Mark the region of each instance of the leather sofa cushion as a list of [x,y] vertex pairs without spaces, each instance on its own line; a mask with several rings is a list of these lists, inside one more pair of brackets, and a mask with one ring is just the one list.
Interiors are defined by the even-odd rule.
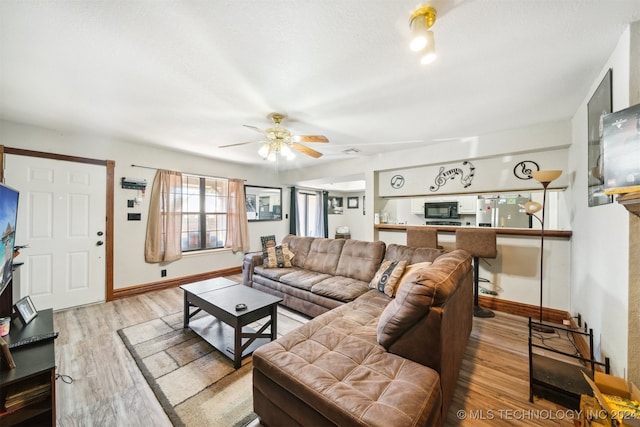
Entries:
[[289,249],[293,254],[291,261],[293,267],[304,267],[304,264],[309,252],[311,244],[315,238],[313,237],[301,237],[289,234],[290,235],[285,236],[282,242],[283,244],[286,243],[289,245]]
[[293,287],[310,291],[315,284],[332,277],[330,275],[302,269],[297,269],[284,275],[279,278],[280,282]]
[[310,249],[304,263],[304,268],[310,270],[331,275],[335,275],[339,259],[346,240],[339,239],[315,238],[311,243]]
[[367,282],[370,282],[375,274],[381,262],[385,252],[385,243],[381,241],[371,242],[352,240],[348,240],[344,243],[336,271],[336,275],[343,276]]
[[254,267],[254,275],[258,275],[262,276],[267,277],[273,280],[279,280],[281,277],[294,271],[292,268],[268,268],[262,265]]
[[376,326],[378,317],[389,298],[373,289],[356,301],[339,307],[318,317],[277,340],[262,346],[254,352],[253,361],[255,369],[303,401],[336,425],[399,426],[426,425],[435,407],[439,408],[441,401],[439,375],[430,368],[389,353],[376,342]]
[[354,300],[369,290],[367,282],[363,282],[355,279],[341,276],[332,276],[313,285],[311,288],[312,293],[345,302],[349,302]]
[[471,268],[470,257],[467,252],[460,250],[455,250],[437,258],[431,266],[415,269],[403,277],[398,287],[395,299],[391,301],[379,318],[377,329],[378,342],[387,349],[407,330],[428,313],[431,308],[443,306],[456,289],[457,283],[462,282],[462,278]]
[[394,244],[389,244],[386,249],[384,261],[396,261],[403,260],[407,261],[407,265],[413,264],[426,261],[433,261],[438,257],[447,251],[441,249],[409,247],[409,246]]

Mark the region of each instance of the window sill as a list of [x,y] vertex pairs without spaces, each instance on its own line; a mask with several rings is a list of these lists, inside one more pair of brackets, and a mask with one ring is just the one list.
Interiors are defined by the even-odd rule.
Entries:
[[195,257],[199,256],[203,256],[220,253],[225,252],[231,252],[231,248],[218,248],[214,249],[208,249],[196,251],[184,252],[182,253],[182,257],[185,258]]

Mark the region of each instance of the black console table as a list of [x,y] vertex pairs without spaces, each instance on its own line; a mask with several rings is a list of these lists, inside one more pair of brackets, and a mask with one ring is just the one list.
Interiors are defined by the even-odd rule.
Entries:
[[[591,395],[591,388],[585,380],[583,373],[592,379],[596,367],[604,367],[607,374],[609,373],[609,359],[605,358],[604,364],[595,360],[593,348],[593,329],[582,331],[562,326],[532,321],[530,316],[529,321],[529,356],[530,390],[529,401],[533,402],[534,395],[538,396],[576,411],[580,409],[581,394]],[[564,333],[568,336],[572,335],[574,340],[578,337],[584,337],[588,339],[589,354],[585,355],[566,352],[544,344],[544,342],[534,342],[533,329],[537,326],[544,326],[552,329],[559,334]],[[542,351],[541,355],[535,351]]]
[[[3,367],[0,373],[0,426],[22,425],[56,426],[55,395],[55,349],[53,340],[46,340],[36,343],[11,349],[11,353],[16,365],[14,369]],[[53,331],[53,309],[38,311],[37,316],[26,326],[18,319],[12,320],[10,334],[4,337],[8,344],[23,338],[35,335],[48,333]],[[21,398],[11,398],[19,391],[24,391]],[[9,409],[5,408],[7,404],[13,405]]]

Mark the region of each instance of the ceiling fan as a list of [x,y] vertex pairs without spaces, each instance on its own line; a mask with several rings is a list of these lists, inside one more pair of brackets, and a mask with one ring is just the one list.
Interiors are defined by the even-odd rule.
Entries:
[[266,160],[270,160],[275,161],[278,153],[290,160],[295,156],[293,150],[295,150],[315,158],[320,158],[323,154],[304,145],[299,142],[310,143],[329,143],[328,139],[324,136],[320,135],[292,135],[290,131],[280,126],[281,121],[285,118],[285,115],[278,113],[273,113],[269,115],[274,124],[273,127],[262,130],[254,126],[246,125],[242,125],[257,132],[264,136],[264,140],[245,142],[220,146],[219,148],[230,147],[260,142],[264,145],[257,152]]

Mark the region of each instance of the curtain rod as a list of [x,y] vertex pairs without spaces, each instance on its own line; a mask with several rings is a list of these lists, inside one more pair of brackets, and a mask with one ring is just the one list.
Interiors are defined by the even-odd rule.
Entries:
[[[203,177],[219,179],[231,179],[233,178],[226,177],[207,175],[197,173],[187,172],[179,172],[190,175],[194,175]],[[131,167],[134,167],[147,169],[154,170],[158,170],[158,168],[139,165],[131,164]],[[246,179],[241,180],[245,182],[246,182]]]

